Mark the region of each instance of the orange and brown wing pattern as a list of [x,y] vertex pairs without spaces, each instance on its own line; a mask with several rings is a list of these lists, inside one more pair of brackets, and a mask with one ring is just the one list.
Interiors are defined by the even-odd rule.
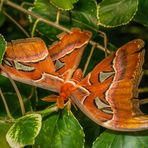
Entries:
[[[112,65],[114,57],[115,59],[115,54],[113,54],[106,58],[97,65],[96,66],[93,70],[93,71],[88,74],[79,84],[77,85],[82,87],[87,91],[83,92],[82,91],[82,89],[76,89],[72,94],[72,99],[86,115],[96,122],[100,125],[103,125],[104,122],[110,120],[112,117],[112,111],[106,99],[105,94],[113,80],[114,75],[114,71]],[[82,96],[82,94],[80,93],[83,93],[86,95],[83,95],[85,97],[79,97]],[[88,90],[88,94],[87,92]]]
[[144,52],[143,48],[144,44],[142,40],[138,39],[130,42],[126,44],[117,50],[116,54],[111,55],[105,59],[95,67],[93,71],[86,76],[78,85],[82,87],[86,90],[85,93],[85,97],[79,97],[80,92],[82,92],[82,89],[77,89],[73,92],[72,96],[72,100],[76,103],[85,114],[98,124],[103,126],[114,130],[125,131],[136,131],[146,129],[148,128],[148,116],[144,116],[140,110],[137,97],[138,97],[138,87],[140,80],[142,76],[142,67],[144,60]]
[[[46,89],[58,92],[60,92],[61,87],[64,82],[64,80],[66,80],[70,79],[73,74],[73,73],[79,64],[80,61],[85,47],[89,41],[91,36],[91,32],[85,31],[81,31],[78,29],[74,29],[68,34],[62,34],[59,36],[60,40],[58,43],[52,46],[48,50],[43,40],[39,38],[35,38],[21,39],[13,41],[11,41],[8,45],[3,62],[3,65],[5,69],[10,75],[14,80],[21,81],[21,82],[33,85]],[[3,70],[1,73],[6,76],[7,76]]]
[[[7,47],[5,55],[3,61],[3,65],[5,69],[10,75],[13,79],[18,81],[37,86],[47,89],[55,91],[59,91],[59,89],[63,82],[63,80],[57,77],[57,75],[55,72],[55,67],[51,59],[48,55],[48,51],[44,41],[39,38],[29,38],[27,39],[21,39],[10,42]],[[2,74],[6,76],[5,72],[2,71]]]
[[115,72],[114,80],[113,81],[106,93],[106,98],[110,105],[113,111],[113,116],[112,120],[108,121],[106,124],[114,127],[119,129],[120,130],[140,130],[148,128],[148,116],[143,114],[140,110],[138,101],[137,96],[138,98],[138,86],[142,76],[142,67],[144,60],[144,51],[142,48],[144,47],[144,43],[142,40],[138,39],[130,42],[118,49],[116,53],[116,57],[113,62],[113,65]]
[[[22,39],[11,41],[11,43],[8,43],[8,47],[7,47],[4,59],[4,65],[5,63],[8,67],[10,64],[10,67],[13,66],[23,74],[24,71],[24,75],[27,76],[25,72],[30,71],[34,72],[38,71],[39,71],[41,75],[42,72],[53,73],[55,72],[55,68],[53,63],[50,57],[48,57],[48,51],[44,42],[39,38],[30,38],[26,39]],[[38,79],[37,75],[35,74],[33,74],[34,78],[32,77],[33,80]],[[35,66],[39,68],[35,71],[32,70],[35,68]]]
[[64,79],[70,79],[74,71],[75,71],[79,64],[83,53],[84,49],[88,43],[91,37],[91,32],[87,31],[81,31],[78,29],[73,29],[71,33],[67,34],[61,34],[58,36],[60,40],[60,41],[50,47],[49,48],[49,54],[52,60],[53,61],[55,62],[56,70],[56,72],[63,76]]

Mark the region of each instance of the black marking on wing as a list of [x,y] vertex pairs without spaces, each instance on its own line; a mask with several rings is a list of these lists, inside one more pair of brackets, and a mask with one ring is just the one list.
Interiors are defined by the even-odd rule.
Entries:
[[7,59],[3,59],[4,64],[5,64],[10,67],[13,67],[14,66],[12,62]]

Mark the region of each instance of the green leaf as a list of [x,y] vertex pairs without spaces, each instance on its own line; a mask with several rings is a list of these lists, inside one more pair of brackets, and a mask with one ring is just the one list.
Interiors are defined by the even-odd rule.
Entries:
[[[60,16],[60,20],[59,24],[71,29],[71,28],[75,27],[79,27],[85,29],[97,30],[98,29],[97,22],[97,5],[95,0],[88,0],[86,4],[86,0],[81,0],[76,3],[74,9],[72,10],[68,13],[67,11],[61,12]],[[57,9],[50,4],[48,0],[36,0],[34,4],[34,7],[30,9],[32,11],[51,21],[56,21]],[[41,22],[38,22],[37,25],[36,30],[37,34],[39,31],[40,35],[39,33],[40,37],[42,34],[42,38],[44,38],[45,42],[47,39],[47,43],[48,45],[52,43],[56,40],[57,40],[56,35],[57,35],[62,32],[56,28]],[[35,22],[35,18],[34,20],[30,15],[30,22],[34,23]]]
[[[55,20],[56,22],[56,17],[57,9],[49,3],[49,0],[36,0],[34,4],[34,7],[30,8],[30,11],[32,11],[42,16],[42,17],[54,22]],[[61,31],[57,29],[56,28],[39,21],[36,26],[35,30],[38,34],[39,31],[41,37],[44,38],[44,41],[48,40],[47,41],[48,46],[50,44],[57,39],[56,35],[60,33],[61,33]],[[33,17],[29,16],[29,18],[30,22],[34,24],[35,23],[35,19]]]
[[128,23],[132,20],[138,9],[138,0],[103,0],[98,6],[98,24],[103,26],[106,27],[115,27],[127,24]]
[[6,140],[6,134],[9,129],[11,125],[12,124],[9,124],[1,120],[0,121],[0,148],[10,148],[10,147]]
[[74,4],[79,0],[50,0],[50,1],[54,6],[58,7],[58,9],[66,10],[70,10],[74,8],[73,4]]
[[49,147],[60,148],[82,148],[84,144],[84,134],[82,128],[76,119],[71,112],[67,113],[66,108],[65,110],[55,114],[50,115],[50,116],[43,121],[43,125],[40,133],[36,139],[36,141],[34,147],[34,148],[39,147],[45,148]]
[[148,129],[147,131],[139,132],[128,133],[124,132],[115,132],[107,130],[108,131],[103,132],[96,140],[93,144],[93,147],[91,148],[97,148],[99,147],[106,148],[110,147],[108,148],[146,148],[148,143]]
[[[16,93],[13,87],[13,86],[8,78],[1,75],[0,76],[0,82],[1,88],[5,94],[6,93],[11,92]],[[20,82],[16,82],[16,84],[21,94],[21,95],[26,97],[30,96],[30,95],[32,92],[32,88],[33,86],[25,84]],[[10,85],[9,86],[9,87],[6,86]]]
[[[14,93],[8,92],[6,93],[4,93],[5,98],[9,108],[10,112],[13,117],[20,117],[22,115],[21,112],[20,105],[18,100],[18,96]],[[27,111],[31,111],[31,103],[29,99],[23,96],[22,95],[25,106],[25,110]],[[6,116],[6,113],[3,102],[2,101],[1,96],[0,99],[0,116]]]
[[136,21],[148,27],[148,10],[147,12],[148,8],[148,0],[140,0],[139,2],[138,11],[135,17],[135,21]]
[[86,147],[90,148],[92,145],[93,141],[97,138],[100,133],[100,127],[99,125],[95,123],[81,112],[82,111],[73,110],[73,112],[75,116],[78,120],[81,125],[82,125],[85,135],[85,146],[83,147],[88,148]]
[[3,56],[4,56],[7,44],[3,36],[0,34],[0,64],[2,64]]
[[38,134],[41,128],[41,115],[39,114],[31,114],[24,116],[18,119],[11,127],[6,135],[6,138],[10,146],[14,148],[21,147],[28,145],[30,145],[34,144],[34,140],[35,138]]
[[95,0],[87,0],[87,2],[86,4],[86,0],[81,0],[77,3],[76,3],[75,7],[71,12],[72,20],[73,26],[77,26],[77,27],[89,29],[97,31],[96,30],[98,29],[97,22],[97,4]]

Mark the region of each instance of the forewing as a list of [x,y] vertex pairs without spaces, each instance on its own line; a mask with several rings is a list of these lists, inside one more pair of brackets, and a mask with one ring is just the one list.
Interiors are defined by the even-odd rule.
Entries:
[[50,47],[49,48],[49,53],[52,60],[53,61],[55,62],[56,70],[56,72],[60,74],[65,80],[70,79],[74,71],[75,71],[79,64],[85,47],[88,43],[91,37],[91,32],[85,31],[81,31],[78,29],[74,29],[68,34],[63,34],[59,35],[59,39],[61,40]]
[[32,85],[38,86],[47,89],[57,91],[59,91],[59,87],[60,87],[63,81],[62,79],[58,78],[57,74],[55,72],[55,67],[50,57],[46,46],[44,42],[39,38],[29,38],[27,39],[21,39],[13,41],[9,43],[4,57],[3,64],[2,64],[5,70],[1,72],[1,73],[6,76],[8,75],[4,72],[6,71],[13,79],[18,81]]

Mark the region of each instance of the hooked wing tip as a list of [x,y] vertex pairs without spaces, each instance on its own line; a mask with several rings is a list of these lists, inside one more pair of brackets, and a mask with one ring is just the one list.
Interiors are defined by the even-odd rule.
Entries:
[[140,48],[143,48],[145,44],[145,42],[141,39],[136,39],[132,41],[137,44],[138,44]]

